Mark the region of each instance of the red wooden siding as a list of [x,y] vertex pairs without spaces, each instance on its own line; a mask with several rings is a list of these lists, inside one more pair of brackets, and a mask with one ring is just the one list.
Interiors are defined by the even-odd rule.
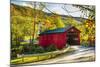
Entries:
[[[68,38],[72,37],[72,41],[73,39],[74,40],[72,43],[69,45],[80,45],[80,32],[77,28],[73,27],[69,29],[68,29],[66,33],[67,33],[67,38],[68,37]],[[75,40],[74,39],[77,38],[77,40]],[[69,37],[68,35],[72,35],[70,36]],[[74,42],[76,41],[76,43]],[[71,41],[71,40],[70,39],[70,41]]]
[[54,34],[53,41],[53,42],[56,47],[56,48],[61,49],[65,47],[66,43],[66,33],[65,32],[63,33],[58,33]]
[[67,33],[72,32],[76,33],[74,32],[79,33],[81,32],[77,29],[78,28],[73,27],[69,29],[68,28]]
[[65,47],[66,43],[66,33],[56,33],[52,34],[48,34],[40,36],[39,41],[39,45],[43,47],[46,47],[52,44],[53,46],[54,44],[56,48],[61,49],[64,47]]

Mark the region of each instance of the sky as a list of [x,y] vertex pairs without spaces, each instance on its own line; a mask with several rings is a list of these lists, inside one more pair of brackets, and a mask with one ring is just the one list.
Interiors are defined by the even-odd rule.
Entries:
[[[57,13],[61,15],[70,15],[74,17],[83,17],[83,12],[82,14],[80,10],[78,9],[80,8],[77,8],[73,6],[70,4],[66,4],[66,9],[71,13],[66,12],[63,8],[62,10],[63,4],[59,3],[45,3],[48,9],[52,11],[53,12]],[[32,8],[32,4],[31,6],[27,1],[14,1],[12,0],[11,3],[12,3],[23,6],[28,6]],[[48,10],[44,8],[43,11],[49,13],[51,12],[49,11]],[[87,16],[84,16],[84,18],[87,18]]]

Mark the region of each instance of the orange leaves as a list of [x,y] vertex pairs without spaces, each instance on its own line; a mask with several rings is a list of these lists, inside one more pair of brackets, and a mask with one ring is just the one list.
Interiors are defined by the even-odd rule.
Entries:
[[45,22],[44,22],[46,27],[48,27],[48,28],[52,26],[51,22],[49,20],[45,20]]
[[94,22],[96,22],[91,18],[89,17],[86,21],[86,25],[89,27],[93,27],[94,26]]

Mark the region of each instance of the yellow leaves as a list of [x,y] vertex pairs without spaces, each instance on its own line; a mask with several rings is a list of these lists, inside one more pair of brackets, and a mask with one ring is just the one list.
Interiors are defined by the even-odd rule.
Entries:
[[62,21],[60,17],[59,16],[56,20],[56,24],[57,28],[64,28],[65,26],[65,25]]
[[28,40],[33,37],[31,36],[26,36],[25,35],[24,40]]
[[38,29],[39,29],[37,23],[35,26],[35,30],[37,33]]
[[56,28],[55,24],[54,24],[48,20],[46,20],[45,19],[44,24],[42,28],[43,32],[45,30],[52,30]]
[[39,28],[37,24],[35,26],[34,38],[37,38],[39,33]]
[[87,41],[88,39],[88,35],[85,35],[84,37],[83,35],[83,39]]
[[48,19],[44,20],[44,26],[46,26],[42,28],[45,28],[47,30],[52,30],[58,28],[64,28],[65,26],[65,25],[62,21],[61,17],[57,16],[55,19],[54,17],[52,22],[52,19]]
[[88,36],[89,38],[88,34],[85,34],[81,33],[80,38],[81,42],[84,41],[88,41]]
[[[81,34],[81,40],[88,41],[90,38],[91,40],[95,38],[95,22],[90,18],[86,20],[85,20],[83,24],[81,26],[83,27],[80,27],[81,32],[80,36]],[[81,31],[81,29],[82,29],[82,30]],[[92,37],[92,35],[93,35],[93,36]]]
[[50,28],[52,26],[50,21],[48,20],[43,21],[45,22],[45,26],[48,28]]
[[87,26],[85,27],[93,27],[94,22],[92,18],[88,18],[85,22],[85,23]]
[[60,22],[57,23],[57,28],[64,28],[65,27],[64,23]]
[[47,17],[44,19],[42,19],[41,23],[40,21],[41,25],[41,30],[42,32],[46,30],[52,30],[57,28],[61,28],[65,27],[65,25],[60,16],[56,15],[52,15],[52,16]]
[[87,27],[88,27],[88,24],[84,25]]
[[56,25],[54,24],[48,29],[52,30],[56,29]]
[[68,17],[67,16],[65,24],[66,23],[67,25],[71,24],[73,26],[77,26],[78,25],[78,21],[74,18],[70,17]]

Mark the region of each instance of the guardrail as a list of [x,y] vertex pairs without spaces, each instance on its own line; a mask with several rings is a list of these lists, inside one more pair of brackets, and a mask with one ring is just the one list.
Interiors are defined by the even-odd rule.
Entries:
[[22,55],[20,58],[13,60],[11,60],[11,64],[17,64],[30,63],[40,61],[45,60],[56,57],[57,56],[66,52],[69,50],[70,46],[66,48],[64,48],[64,49],[51,52],[44,53],[40,54],[32,54],[28,55],[30,54],[26,55]]

